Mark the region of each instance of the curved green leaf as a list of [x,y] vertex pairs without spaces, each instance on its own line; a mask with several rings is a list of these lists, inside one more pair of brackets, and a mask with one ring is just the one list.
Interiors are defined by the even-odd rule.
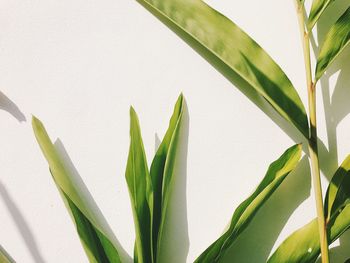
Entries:
[[336,22],[331,28],[327,34],[324,42],[321,48],[317,61],[316,71],[315,76],[316,74],[316,80],[319,80],[325,71],[341,52],[350,42],[350,6]]
[[167,208],[168,204],[175,163],[180,133],[181,123],[184,105],[183,104],[183,97],[181,93],[177,101],[166,133],[155,155],[150,168],[150,173],[152,180],[154,192],[153,224],[152,235],[153,233],[154,254],[155,262],[158,262],[159,254],[161,250],[162,237],[164,224],[166,217]]
[[140,130],[138,118],[132,106],[130,109],[130,145],[127,166],[125,175],[130,195],[134,219],[136,237],[135,248],[135,262],[145,263],[153,262],[152,231],[153,205],[153,190],[151,178],[149,173]]
[[302,149],[301,145],[295,145],[284,152],[281,157],[270,165],[266,174],[262,181],[252,195],[242,203],[238,207],[235,211],[231,220],[231,223],[228,230],[209,247],[205,250],[195,262],[202,263],[207,263],[218,262],[225,252],[234,242],[243,231],[249,224],[255,215],[261,207],[278,187],[289,173],[294,169],[300,160]]
[[32,124],[35,136],[46,159],[49,165],[50,171],[69,212],[75,224],[81,241],[90,262],[121,262],[116,248],[103,224],[101,224],[93,210],[89,206],[79,189],[72,180],[71,175],[55,147],[52,143],[42,123],[37,118],[33,117]]
[[[350,155],[346,159],[338,169],[332,179],[327,191],[325,205],[327,224],[327,230],[330,242],[334,241],[350,227],[350,206],[349,202],[350,194]],[[306,263],[315,262],[320,253],[320,246],[318,230],[318,223],[316,218],[308,224],[294,232],[281,244],[269,259],[267,263]]]
[[200,0],[137,0],[144,6],[176,32],[183,35],[187,36],[188,43],[193,46],[199,45],[211,54],[218,58],[220,65],[227,66],[230,70],[232,75],[237,74],[253,87],[255,91],[267,100],[281,116],[295,125],[307,139],[308,135],[308,123],[304,107],[296,91],[288,78],[282,70],[266,52],[252,39],[235,24],[227,18]]
[[322,14],[331,3],[335,1],[336,0],[314,0],[312,4],[311,10],[309,16],[307,24],[308,29],[311,30],[314,26]]

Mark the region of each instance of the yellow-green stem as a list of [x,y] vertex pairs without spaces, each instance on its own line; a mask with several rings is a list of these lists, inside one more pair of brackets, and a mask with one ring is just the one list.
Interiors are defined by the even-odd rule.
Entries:
[[303,45],[304,60],[306,73],[307,87],[308,94],[309,114],[310,133],[309,136],[308,144],[311,167],[312,179],[315,197],[320,241],[321,255],[322,263],[329,263],[329,256],[327,234],[327,227],[324,214],[323,201],[321,182],[319,164],[317,140],[317,129],[316,106],[316,92],[314,83],[312,81],[310,54],[310,44],[309,33],[305,30],[304,12],[303,5],[297,0],[295,0]]

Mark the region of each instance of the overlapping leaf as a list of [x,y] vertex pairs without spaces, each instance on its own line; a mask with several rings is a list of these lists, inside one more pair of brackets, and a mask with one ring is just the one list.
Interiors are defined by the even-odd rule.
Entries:
[[136,114],[133,108],[130,108],[130,144],[128,160],[125,177],[128,185],[132,207],[134,219],[136,237],[135,246],[135,253],[136,262],[144,263],[145,262],[153,262],[152,233],[153,203],[153,189],[151,179],[150,177],[140,131],[139,122]]
[[[349,202],[350,196],[350,157],[349,155],[336,172],[329,185],[325,200],[326,208],[327,230],[330,242],[333,242],[350,227],[350,206]],[[320,246],[318,230],[318,223],[316,218],[308,224],[296,231],[283,242],[269,259],[267,263],[306,263],[315,262],[320,253]]]
[[121,262],[116,248],[108,232],[100,222],[97,217],[84,198],[79,189],[72,180],[70,173],[55,147],[52,143],[42,123],[37,118],[33,117],[32,124],[35,136],[46,159],[49,165],[50,171],[69,212],[75,224],[82,244],[88,257],[90,262]]
[[137,116],[132,107],[130,112],[131,120],[130,134],[131,140],[126,176],[127,181],[134,211],[136,234],[135,262],[159,262],[158,258],[161,247],[163,231],[171,187],[179,140],[181,123],[183,112],[183,97],[181,94],[176,103],[173,114],[170,121],[168,129],[156,153],[151,166],[150,173],[148,170]]
[[199,45],[206,51],[218,58],[219,62],[230,69],[231,75],[237,74],[253,87],[255,91],[267,100],[275,109],[280,115],[295,125],[305,137],[308,137],[308,123],[304,107],[296,91],[290,81],[281,69],[265,51],[252,39],[235,24],[227,18],[200,0],[137,0],[142,4],[177,33],[187,36],[186,39],[190,45],[194,46]]
[[156,260],[154,261],[158,263],[159,253],[161,250],[163,231],[167,210],[172,180],[174,173],[174,168],[178,147],[183,110],[183,97],[181,94],[176,103],[169,125],[168,129],[155,155],[151,166],[150,173],[152,180],[154,192],[154,208],[153,213],[154,213],[152,230],[153,232],[153,243],[155,247],[154,256]]
[[350,42],[350,6],[344,13],[336,22],[331,28],[327,34],[324,42],[322,46],[317,60],[316,73],[316,80],[320,79],[323,74],[326,70],[337,57],[341,52]]
[[310,12],[308,21],[307,26],[309,30],[311,30],[318,20],[322,14],[332,2],[336,1],[334,0],[314,0],[312,4],[311,10]]
[[242,203],[239,206],[235,211],[231,220],[231,223],[228,230],[208,248],[204,251],[196,261],[199,263],[207,263],[218,262],[227,250],[234,242],[251,221],[261,207],[278,187],[289,173],[296,167],[300,159],[302,150],[301,145],[295,145],[287,150],[281,157],[270,165],[266,174],[262,181],[252,195]]

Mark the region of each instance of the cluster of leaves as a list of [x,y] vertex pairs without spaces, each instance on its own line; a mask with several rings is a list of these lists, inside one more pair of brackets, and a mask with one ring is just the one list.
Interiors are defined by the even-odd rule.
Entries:
[[[163,244],[162,240],[167,211],[176,161],[176,155],[178,151],[183,108],[183,98],[181,94],[177,102],[167,131],[155,155],[149,171],[141,135],[138,118],[132,107],[130,111],[130,145],[128,161],[126,171],[126,180],[128,185],[133,212],[136,236],[134,252],[134,262],[161,262],[159,255]],[[114,243],[112,236],[99,220],[75,182],[60,153],[50,139],[43,125],[37,118],[33,117],[32,123],[35,135],[42,151],[49,164],[50,171],[65,204],[74,222],[82,244],[90,262],[121,262],[117,247]],[[300,159],[302,150],[300,145],[295,145],[290,148],[279,158],[270,165],[262,181],[252,195],[239,205],[233,215],[229,229],[205,251],[195,262],[217,262],[249,224],[257,212],[287,176],[297,165]]]

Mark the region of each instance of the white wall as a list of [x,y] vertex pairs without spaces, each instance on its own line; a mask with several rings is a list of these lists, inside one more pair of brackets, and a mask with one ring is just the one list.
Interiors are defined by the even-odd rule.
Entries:
[[[134,232],[128,192],[124,177],[129,141],[129,106],[133,105],[139,115],[147,155],[150,163],[155,151],[156,135],[163,136],[178,93],[183,92],[187,103],[188,115],[183,136],[181,166],[178,180],[175,184],[173,210],[173,235],[168,249],[173,256],[169,262],[191,262],[222,232],[237,205],[250,194],[264,174],[269,164],[295,142],[278,127],[283,126],[295,140],[299,140],[293,129],[280,119],[275,123],[199,55],[134,0],[0,0],[0,91],[0,128],[0,244],[19,262],[87,262],[72,223],[51,178],[45,161],[34,139],[30,121],[32,113],[43,121],[53,139],[59,137],[80,174],[125,250],[132,256]],[[210,0],[210,4],[231,18],[263,46],[280,65],[290,78],[306,103],[305,79],[299,34],[293,1],[224,1]],[[263,262],[275,247],[294,230],[315,217],[314,201],[310,194],[311,183],[305,158],[296,172],[291,174],[258,215],[230,255],[239,262]],[[330,153],[323,151],[321,165],[328,178],[350,150],[350,123],[348,98],[350,65],[343,55],[332,70],[330,94],[320,90],[318,98],[320,137]],[[350,245],[349,232],[334,246],[343,245],[333,250],[335,262],[342,262],[350,256],[345,247]],[[339,1],[334,12],[328,12],[330,19],[323,19],[323,33],[341,12],[349,1]],[[328,124],[324,116],[324,106],[327,110]],[[339,72],[339,65],[344,65],[343,70]],[[324,187],[328,184],[325,176]]]

